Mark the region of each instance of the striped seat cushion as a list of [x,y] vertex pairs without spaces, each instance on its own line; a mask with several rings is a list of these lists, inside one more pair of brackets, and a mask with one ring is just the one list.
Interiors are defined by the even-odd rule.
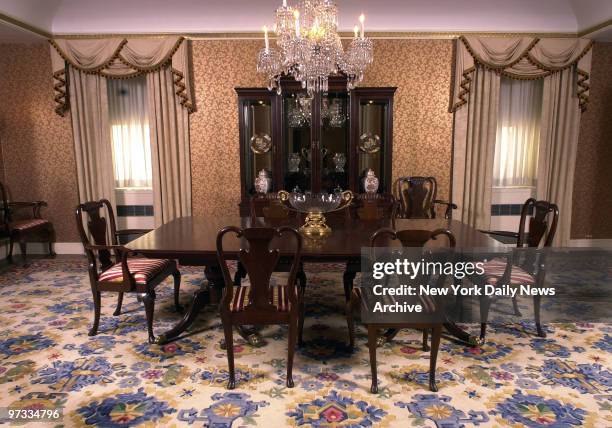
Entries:
[[[505,273],[507,264],[507,260],[502,258],[495,258],[484,263],[483,266],[484,271],[483,275],[486,279],[487,283],[492,285],[496,285]],[[512,285],[529,284],[534,284],[534,277],[518,266],[512,266],[510,281]]]
[[26,220],[22,220],[11,222],[9,224],[9,230],[16,230],[21,231],[44,225],[49,223],[49,221],[44,219],[28,219]]
[[[176,262],[173,260],[161,259],[130,259],[128,262],[128,268],[136,283],[141,284],[145,284],[163,271],[171,266],[176,266]],[[110,268],[100,274],[99,281],[104,282],[123,282],[123,276],[122,267],[121,263],[116,263]]]
[[[286,285],[274,285],[270,287],[271,293],[270,303],[276,307],[277,311],[284,312],[288,312],[290,309],[290,303]],[[233,286],[233,297],[230,306],[230,312],[242,312],[249,303],[251,286]],[[298,286],[295,290],[296,296],[299,293]]]

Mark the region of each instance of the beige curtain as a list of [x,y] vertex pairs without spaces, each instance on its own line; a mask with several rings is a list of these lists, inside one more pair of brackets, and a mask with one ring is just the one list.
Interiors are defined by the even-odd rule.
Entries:
[[[51,39],[51,50],[56,107],[57,114],[64,114],[69,108],[67,97],[71,100],[74,134],[99,135],[103,126],[106,131],[105,144],[100,136],[97,150],[102,151],[106,146],[105,158],[112,160],[111,144],[108,137],[108,111],[105,78],[127,78],[147,74],[149,121],[151,129],[151,154],[153,177],[155,221],[158,226],[177,217],[191,215],[191,176],[189,144],[189,115],[195,108],[191,79],[188,41],[178,35],[162,38],[110,39]],[[66,93],[66,74],[76,74],[91,77],[105,90],[83,92],[70,83],[70,95]],[[103,175],[112,181],[112,174],[99,174],[99,171],[113,171],[112,163],[99,163],[97,172],[92,167],[79,169],[79,178],[85,187],[91,187],[90,182],[96,182],[95,175]],[[76,151],[91,152],[90,146],[82,146],[84,138],[75,138]],[[91,113],[92,106],[98,106],[95,114]],[[99,116],[99,122],[94,122],[95,116]]]
[[153,177],[155,223],[158,226],[175,218],[191,215],[191,174],[189,140],[189,118],[188,111],[180,105],[180,100],[175,95],[172,72],[167,67],[161,70],[147,75],[147,85],[149,104]]
[[64,114],[68,108],[66,101],[66,71],[68,67],[89,73],[115,78],[124,78],[157,71],[169,65],[172,73],[175,91],[180,100],[181,105],[192,112],[195,107],[191,79],[188,41],[179,36],[170,36],[163,38],[146,38],[124,39],[117,38],[99,39],[50,39],[56,107],[57,114]]
[[466,104],[472,85],[473,77],[477,64],[500,74],[519,79],[532,79],[543,78],[557,72],[567,69],[573,69],[576,78],[574,82],[581,109],[585,111],[588,100],[592,41],[587,39],[557,38],[547,38],[541,39],[529,37],[520,37],[512,38],[465,36],[457,39],[453,81],[451,89],[450,111],[454,112]]
[[567,246],[570,238],[573,188],[579,131],[580,113],[579,100],[574,89],[574,76],[570,68],[545,78],[543,93],[543,107],[541,123],[541,138],[539,154],[537,195],[538,199],[548,200],[557,204],[560,212],[559,223],[554,242],[554,246]]
[[[524,37],[511,38],[485,37],[462,37],[457,40],[453,83],[451,89],[450,111],[455,113],[454,123],[453,174],[453,201],[459,205],[461,219],[472,226],[487,227],[490,220],[490,184],[489,159],[495,145],[495,135],[489,132],[497,126],[499,91],[499,75],[518,79],[544,79],[540,145],[538,164],[538,197],[559,205],[561,218],[555,241],[557,245],[567,245],[569,238],[571,215],[571,202],[580,112],[586,110],[589,93],[589,79],[592,41],[585,39],[543,39]],[[488,77],[493,72],[498,78]]]
[[500,91],[495,150],[495,159],[493,177],[493,185],[497,187],[529,186],[534,187],[537,181],[536,176],[540,135],[542,104],[542,91],[543,83],[542,79],[532,80],[520,80],[502,77],[500,84]]
[[113,175],[103,172],[113,170],[111,146],[108,117],[108,104],[106,80],[99,75],[87,74],[75,69],[70,69],[69,73],[70,91],[70,100],[73,110],[71,115],[77,170],[79,197],[80,201],[83,202],[105,198],[115,205],[115,190]]
[[490,225],[490,212],[497,118],[499,101],[499,95],[500,75],[479,65],[473,73],[473,90],[467,98],[467,108],[461,109],[455,116],[454,140],[453,189],[453,200],[458,206],[456,219],[478,229],[488,229]]

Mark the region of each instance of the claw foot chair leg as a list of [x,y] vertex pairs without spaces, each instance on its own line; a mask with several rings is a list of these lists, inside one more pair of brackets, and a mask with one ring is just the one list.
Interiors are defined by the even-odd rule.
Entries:
[[368,328],[368,345],[370,360],[372,381],[370,390],[372,394],[378,393],[377,376],[376,350],[377,346],[378,331],[376,327],[369,325]]
[[117,305],[115,310],[113,314],[115,316],[117,316],[121,314],[122,305],[123,301],[124,293],[122,292],[120,292],[118,296]]
[[94,319],[92,327],[87,335],[91,336],[95,336],[98,330],[101,311],[101,295],[99,291],[93,289],[94,312]]
[[155,300],[156,296],[154,291],[148,291],[143,297],[143,302],[145,307],[146,321],[147,322],[148,338],[149,343],[155,343],[155,337],[153,331],[153,324],[154,308]]

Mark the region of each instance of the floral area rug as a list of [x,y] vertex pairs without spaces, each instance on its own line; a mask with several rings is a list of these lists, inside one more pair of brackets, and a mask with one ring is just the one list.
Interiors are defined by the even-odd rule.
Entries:
[[[13,267],[0,275],[0,408],[63,408],[63,420],[47,426],[79,426],[123,427],[127,426],[260,427],[304,426],[320,427],[421,426],[425,427],[518,426],[541,427],[612,426],[612,325],[602,324],[556,324],[547,326],[548,338],[536,338],[532,324],[490,326],[486,343],[479,348],[464,347],[444,338],[438,360],[438,394],[428,391],[428,352],[421,351],[421,332],[407,330],[399,334],[395,340],[378,350],[379,394],[370,394],[370,369],[364,329],[359,328],[355,353],[346,352],[347,328],[343,313],[342,265],[306,265],[308,280],[304,347],[295,354],[294,389],[285,388],[287,328],[269,327],[262,332],[267,345],[254,349],[235,334],[237,389],[225,390],[228,375],[225,351],[220,348],[222,328],[215,306],[202,313],[189,336],[164,346],[147,344],[144,309],[133,295],[125,297],[123,314],[113,317],[116,295],[104,293],[101,324],[96,338],[86,335],[92,320],[92,298],[84,260],[46,260],[33,262],[28,269]],[[159,285],[155,314],[155,331],[157,335],[173,326],[181,316],[173,311],[171,281]],[[183,268],[181,303],[186,304],[204,276],[200,269]]]

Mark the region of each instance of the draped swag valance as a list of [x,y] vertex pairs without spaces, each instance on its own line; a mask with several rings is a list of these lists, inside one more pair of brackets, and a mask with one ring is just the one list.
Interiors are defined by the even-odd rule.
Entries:
[[172,73],[176,94],[179,98],[181,104],[191,113],[195,108],[193,92],[192,88],[188,41],[183,37],[175,36],[160,38],[139,38],[129,39],[119,38],[97,39],[50,39],[56,108],[57,114],[62,115],[69,109],[67,91],[67,67],[72,67],[87,74],[97,74],[110,78],[129,78],[140,74],[154,72],[164,67],[169,66]]
[[588,102],[592,42],[586,39],[568,38],[549,38],[517,37],[513,38],[464,36],[459,38],[456,45],[456,58],[450,110],[455,111],[467,103],[476,66],[481,66],[511,78],[520,79],[539,79],[572,67],[575,71],[575,93],[579,100],[580,109],[584,111]]

